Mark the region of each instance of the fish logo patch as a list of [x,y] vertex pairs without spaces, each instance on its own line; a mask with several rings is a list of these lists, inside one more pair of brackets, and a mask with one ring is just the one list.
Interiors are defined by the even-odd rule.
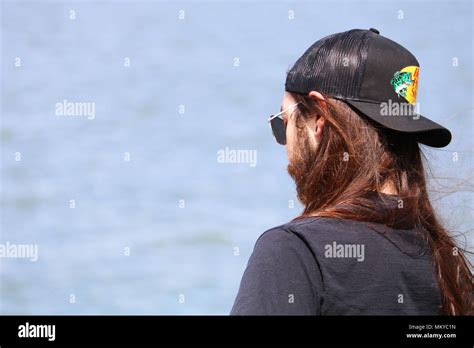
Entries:
[[415,104],[416,102],[418,82],[419,67],[415,66],[408,66],[396,72],[390,82],[398,96],[404,98],[411,104]]

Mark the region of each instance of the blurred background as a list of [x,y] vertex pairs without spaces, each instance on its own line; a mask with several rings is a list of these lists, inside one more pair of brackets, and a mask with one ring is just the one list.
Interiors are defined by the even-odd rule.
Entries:
[[[287,70],[312,43],[326,35],[355,28],[376,28],[384,35],[404,45],[417,56],[421,66],[418,100],[423,114],[451,129],[454,141],[444,149],[423,148],[430,165],[430,189],[434,203],[446,226],[472,247],[473,209],[473,54],[472,1],[260,1],[194,1],[190,2],[106,1],[1,1],[1,228],[0,243],[37,244],[39,260],[0,258],[0,314],[227,314],[232,306],[242,274],[257,237],[267,229],[287,222],[300,212],[293,183],[286,172],[286,149],[276,144],[265,119],[279,110]],[[257,151],[256,163],[221,163],[218,152],[227,149]],[[59,115],[57,107],[64,102],[86,102],[94,106],[94,114]]]

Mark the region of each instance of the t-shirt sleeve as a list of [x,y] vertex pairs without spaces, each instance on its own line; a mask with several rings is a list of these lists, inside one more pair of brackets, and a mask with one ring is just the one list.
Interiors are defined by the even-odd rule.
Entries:
[[241,281],[240,287],[230,314],[235,315],[320,315],[320,297],[323,287],[321,275],[317,262],[310,250],[299,236],[280,227],[266,232],[260,236],[256,243]]

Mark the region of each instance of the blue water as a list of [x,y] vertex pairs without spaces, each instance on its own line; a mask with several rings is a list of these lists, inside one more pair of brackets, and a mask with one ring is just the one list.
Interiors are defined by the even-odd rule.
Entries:
[[[471,1],[379,2],[332,1],[328,2],[294,1],[170,2],[118,1],[59,2],[53,1],[18,2],[6,1],[1,3],[2,59],[1,100],[1,242],[38,244],[39,260],[0,258],[0,313],[19,314],[226,314],[230,311],[243,271],[257,237],[267,229],[292,219],[301,207],[289,208],[288,200],[296,200],[294,186],[286,171],[286,149],[275,144],[265,119],[279,108],[286,71],[313,41],[329,34],[355,28],[374,28],[410,49],[421,63],[419,98],[422,113],[452,129],[453,142],[445,149],[425,149],[437,181],[429,180],[435,204],[448,229],[465,233],[472,247],[473,97],[472,5]],[[55,104],[64,100],[95,103],[95,118],[56,116]],[[217,162],[217,151],[224,148],[258,150],[257,166]],[[75,200],[76,207],[71,210],[69,200]],[[14,160],[17,152],[21,152],[21,161]],[[185,19],[179,19],[179,11],[184,10]],[[125,152],[130,153],[130,161],[124,161]],[[294,19],[288,19],[290,10],[294,10]],[[21,58],[21,66],[15,66],[16,58]],[[126,58],[130,58],[130,66],[123,66]]]

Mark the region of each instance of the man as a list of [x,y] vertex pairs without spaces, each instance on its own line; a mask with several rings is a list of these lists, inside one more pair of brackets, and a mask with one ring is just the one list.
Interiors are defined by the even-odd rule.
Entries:
[[411,53],[400,45],[380,35],[376,29],[364,30],[357,29],[328,36],[314,43],[298,60],[288,73],[280,112],[268,119],[278,144],[286,145],[289,159],[288,171],[296,183],[298,197],[304,206],[302,214],[287,224],[268,230],[258,240],[245,270],[231,315],[368,315],[425,315],[444,314],[455,315],[472,313],[472,276],[463,253],[453,253],[457,246],[438,220],[429,200],[419,143],[434,147],[446,147],[452,138],[449,130],[417,113],[416,100],[420,64]]

